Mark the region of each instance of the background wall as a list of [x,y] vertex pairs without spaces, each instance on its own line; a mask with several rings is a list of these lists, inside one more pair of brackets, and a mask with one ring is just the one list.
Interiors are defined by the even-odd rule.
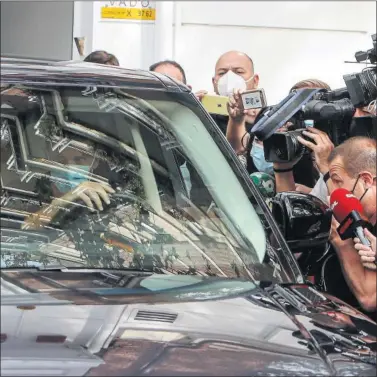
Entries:
[[128,21],[100,20],[100,9],[106,2],[94,2],[93,49],[106,49],[117,55],[122,65],[132,68],[148,69],[149,65],[161,59],[173,58],[182,64],[187,74],[188,80],[195,90],[205,89],[212,90],[211,80],[216,60],[223,52],[234,49],[248,53],[255,62],[255,70],[260,76],[260,86],[264,88],[270,104],[275,103],[285,96],[290,87],[301,79],[310,78],[322,79],[334,88],[344,87],[343,74],[358,71],[362,68],[359,64],[344,64],[345,59],[353,61],[355,51],[372,48],[371,35],[375,30],[376,1],[307,1],[303,2],[291,1],[199,1],[159,1],[150,3],[156,7],[156,23],[133,23]]
[[71,59],[72,51],[72,36],[74,1],[55,2],[37,1],[1,1],[1,54],[10,54],[22,57],[27,57],[64,60]]
[[[148,69],[150,65],[157,61],[173,57],[174,38],[174,11],[176,2],[170,1],[146,1],[137,0],[133,1],[99,1],[93,2],[93,35],[92,40],[93,46],[93,50],[99,49],[103,49],[115,54],[122,65],[128,68],[136,68]],[[116,7],[139,8],[150,7],[156,10],[156,21],[115,20],[101,19],[101,8],[106,5]],[[78,3],[87,3],[85,2],[75,2]]]
[[[248,53],[255,62],[255,70],[260,76],[260,86],[264,88],[270,104],[275,103],[285,96],[290,87],[299,80],[307,78],[316,78],[324,80],[334,88],[344,87],[343,74],[362,70],[362,66],[354,64],[345,64],[344,60],[354,60],[355,51],[372,48],[370,34],[375,33],[376,13],[376,1],[211,1],[148,1],[144,0],[122,1],[64,1],[55,2],[41,1],[1,2],[1,53],[56,59],[80,59],[72,37],[86,37],[85,55],[96,49],[104,49],[115,54],[123,67],[148,69],[149,65],[161,59],[172,58],[181,63],[186,71],[188,79],[194,90],[206,89],[212,90],[211,80],[217,58],[226,51],[235,49]],[[139,8],[146,5],[156,9],[156,21],[103,20],[100,16],[101,7],[105,5]]]
[[260,75],[260,86],[265,89],[268,101],[271,105],[284,97],[291,86],[299,80],[312,77],[324,80],[333,88],[344,87],[343,74],[361,70],[362,66],[354,64],[344,64],[344,60],[354,60],[354,53],[359,50],[372,48],[371,34],[375,33],[376,13],[376,2],[355,1],[341,2],[269,2],[239,2],[235,1],[213,2],[193,2],[178,2],[181,16],[181,23],[177,23],[177,47],[175,58],[186,68],[188,79],[194,89],[212,89],[211,79],[217,58],[225,51],[234,49],[248,53],[255,63],[255,72]]
[[[146,69],[150,66],[147,64],[154,60],[154,45],[155,41],[154,34],[154,23],[123,20],[101,20],[100,16],[101,8],[105,4],[109,4],[109,1],[105,2],[94,2],[93,15],[94,22],[93,43],[93,49],[103,49],[116,55],[121,64],[129,68],[142,68]],[[136,6],[141,8],[140,1]],[[114,3],[117,7],[119,1]],[[171,21],[169,26],[173,24]]]

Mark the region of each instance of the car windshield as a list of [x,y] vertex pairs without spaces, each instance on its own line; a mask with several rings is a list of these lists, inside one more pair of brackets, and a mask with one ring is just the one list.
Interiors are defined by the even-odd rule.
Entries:
[[254,281],[295,282],[300,276],[297,268],[284,243],[272,228],[266,210],[251,189],[235,159],[230,154],[225,140],[191,94],[129,88],[28,85],[7,86],[2,90],[1,111],[1,268],[14,268],[60,266],[86,268],[131,269],[151,271],[156,274],[176,274],[244,278]]

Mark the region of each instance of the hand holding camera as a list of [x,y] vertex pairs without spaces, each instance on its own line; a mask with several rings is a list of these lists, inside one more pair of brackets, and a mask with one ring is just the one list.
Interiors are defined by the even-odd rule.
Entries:
[[235,90],[232,96],[230,96],[227,106],[229,116],[234,122],[239,123],[243,122],[247,113],[247,110],[245,110],[243,105],[242,98],[242,91],[238,90]]
[[263,89],[256,89],[252,90],[245,90],[247,91],[235,90],[234,93],[230,97],[227,107],[229,116],[232,121],[236,123],[240,123],[247,122],[252,123],[255,119],[262,106],[266,106],[266,101]]
[[[328,164],[327,160],[331,152],[334,148],[334,145],[331,141],[329,137],[326,133],[315,128],[310,127],[301,133],[308,139],[304,139],[302,136],[298,136],[297,139],[300,143],[310,149],[314,154],[316,164],[319,171],[323,174],[327,173],[328,169]],[[312,140],[313,141],[309,141],[308,138]]]

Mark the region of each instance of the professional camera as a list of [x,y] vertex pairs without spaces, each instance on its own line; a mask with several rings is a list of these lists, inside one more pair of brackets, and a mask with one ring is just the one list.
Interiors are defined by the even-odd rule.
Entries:
[[[357,108],[365,107],[377,98],[376,73],[377,50],[376,45],[376,33],[372,37],[373,49],[366,51],[360,51],[355,54],[356,61],[372,64],[372,66],[365,68],[359,73],[348,74],[343,76],[346,87],[332,91],[310,88],[293,91],[282,101],[276,106],[265,108],[258,117],[257,121],[252,131],[255,136],[264,143],[264,152],[266,161],[273,162],[289,162],[300,158],[307,149],[299,142],[296,137],[301,136],[309,121],[318,129],[327,133],[334,144],[339,145],[351,136],[360,136],[360,132],[369,137],[376,137],[376,117],[366,117],[364,127],[352,127],[353,117]],[[275,132],[283,126],[287,127],[287,132]]]
[[355,107],[360,107],[367,106],[369,103],[377,98],[376,73],[377,52],[376,39],[376,34],[372,35],[373,49],[365,51],[360,51],[355,53],[355,57],[358,63],[362,63],[366,62],[372,64],[372,67],[365,67],[361,73],[355,73],[343,76],[351,101]]
[[297,137],[300,136],[310,141],[312,140],[306,137],[301,133],[306,129],[302,128],[300,129],[294,129],[290,131],[284,132],[280,132],[276,133],[269,138],[264,141],[264,152],[266,161],[285,161],[283,162],[291,161],[302,156],[306,151],[307,153],[307,148],[299,142]]

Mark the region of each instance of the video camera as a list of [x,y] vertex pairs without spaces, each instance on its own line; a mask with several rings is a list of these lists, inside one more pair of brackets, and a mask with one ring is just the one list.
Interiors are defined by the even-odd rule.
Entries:
[[[363,69],[362,72],[344,75],[343,78],[347,87],[328,92],[324,89],[311,88],[299,89],[292,92],[276,106],[264,108],[251,132],[260,140],[263,141],[265,158],[268,162],[289,162],[301,157],[307,149],[297,140],[297,136],[305,137],[302,133],[306,127],[313,125],[318,129],[327,133],[334,144],[338,145],[351,136],[362,135],[376,138],[376,117],[367,117],[367,123],[363,127],[352,125],[355,112],[357,108],[365,107],[377,98],[377,90],[376,79],[377,67],[376,63],[377,59],[376,34],[372,35],[373,49],[356,52],[355,57],[358,63],[363,62],[373,65]],[[275,132],[283,126],[288,127],[286,132]]]

